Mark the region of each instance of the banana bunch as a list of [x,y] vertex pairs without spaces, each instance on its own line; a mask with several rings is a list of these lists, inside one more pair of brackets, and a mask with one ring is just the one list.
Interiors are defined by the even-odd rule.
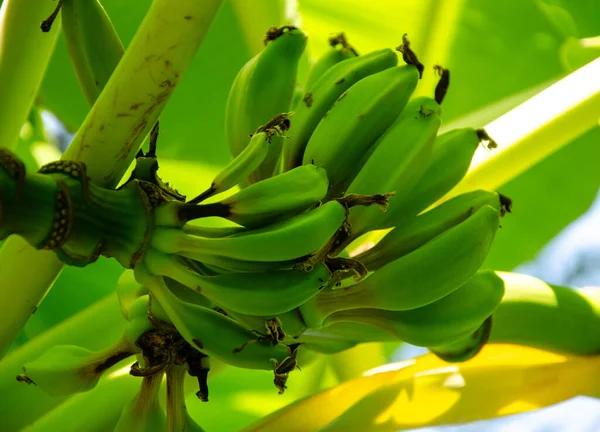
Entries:
[[[451,81],[449,71],[436,65],[439,81],[432,96],[412,97],[424,69],[405,34],[399,47],[359,55],[340,34],[330,39],[331,49],[315,62],[306,82],[297,84],[298,61],[306,44],[306,35],[293,26],[268,29],[264,49],[242,68],[231,87],[226,112],[227,141],[233,159],[195,198],[187,200],[160,179],[154,150],[138,158],[130,180],[118,191],[119,203],[136,198],[139,211],[127,213],[128,223],[107,224],[137,232],[121,242],[97,243],[89,251],[119,258],[129,270],[118,280],[117,293],[126,324],[122,342],[107,353],[92,353],[71,347],[57,347],[26,367],[20,379],[63,394],[91,389],[105,369],[126,357],[136,355],[130,374],[142,377],[140,392],[124,409],[117,430],[201,430],[187,414],[182,391],[186,374],[198,380],[198,398],[207,402],[210,358],[241,368],[272,371],[274,386],[282,393],[292,372],[312,353],[335,353],[364,342],[399,340],[425,347],[447,362],[464,361],[477,354],[486,341],[515,341],[559,351],[582,353],[599,352],[600,343],[594,331],[600,316],[597,299],[531,279],[482,269],[503,217],[513,209],[511,199],[495,191],[473,190],[431,207],[463,178],[479,145],[495,148],[496,144],[483,129],[465,128],[439,133],[443,118],[442,106]],[[0,158],[0,190],[2,197],[17,196],[21,182],[5,158]],[[349,246],[375,230],[390,229],[384,238],[369,248],[351,257]],[[22,188],[29,198],[43,184],[56,194],[57,185],[41,172]],[[78,195],[113,197],[86,179],[85,188],[78,181]],[[166,375],[168,393],[165,413],[157,402],[161,379]],[[586,336],[577,342],[564,337],[563,327],[583,332]],[[4,220],[16,225],[16,213],[9,205]],[[555,320],[561,307],[570,313],[568,321]],[[542,329],[550,324],[556,327],[552,341]],[[87,215],[83,197],[74,210]],[[219,194],[239,188],[223,199]],[[559,294],[565,301],[551,302]],[[45,237],[36,231],[30,238]]]

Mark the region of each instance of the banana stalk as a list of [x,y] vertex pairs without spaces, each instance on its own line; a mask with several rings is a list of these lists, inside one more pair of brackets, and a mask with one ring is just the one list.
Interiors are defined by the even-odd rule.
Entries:
[[24,2],[17,0],[4,0],[0,9],[0,83],[2,83],[2,103],[3,109],[0,110],[0,147],[14,148],[17,144],[21,128],[26,120],[54,48],[59,32],[60,25],[58,21],[49,32],[41,32],[40,23],[50,15],[55,4],[46,0],[35,0]]
[[[83,161],[88,168],[88,174],[96,184],[106,187],[114,187],[127,169],[143,140],[154,124],[185,71],[189,66],[223,0],[213,0],[201,2],[187,0],[174,3],[167,0],[155,0],[113,75],[113,79],[107,84],[64,155],[63,159]],[[8,240],[0,252],[0,279],[2,287],[0,294],[0,313],[4,318],[0,325],[0,354],[4,352],[22,328],[30,315],[54,281],[62,267],[54,254],[39,252],[27,246],[22,239],[14,237]],[[16,297],[12,288],[18,281],[21,293]],[[22,276],[27,273],[29,279],[24,281]],[[25,271],[34,267],[37,272]]]

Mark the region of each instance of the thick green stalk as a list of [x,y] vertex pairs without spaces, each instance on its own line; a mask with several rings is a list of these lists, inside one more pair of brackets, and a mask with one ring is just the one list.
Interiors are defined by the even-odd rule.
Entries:
[[[152,5],[117,68],[81,126],[63,158],[82,161],[87,164],[87,173],[94,182],[105,187],[114,187],[128,168],[143,140],[157,120],[165,105],[193,58],[223,0],[183,0],[176,2],[168,0],[154,0]],[[62,267],[55,255],[36,251],[19,238],[10,237],[0,252],[0,314],[3,318],[0,322],[0,355],[4,352],[23,327],[32,311],[41,300],[56,278]],[[24,273],[33,273],[24,279]]]
[[45,34],[40,28],[41,22],[49,16],[55,7],[55,3],[47,0],[4,0],[0,9],[0,90],[2,105],[0,112],[0,147],[14,148],[17,144],[21,128],[26,120],[43,77],[59,33],[60,22],[55,22],[51,30]]
[[490,151],[480,148],[474,156],[469,172],[459,184],[437,203],[437,204],[464,192],[476,189],[496,190],[534,165],[569,143],[593,127],[597,127],[600,114],[600,58],[580,68],[502,116],[488,124],[485,128],[498,144],[498,148]]

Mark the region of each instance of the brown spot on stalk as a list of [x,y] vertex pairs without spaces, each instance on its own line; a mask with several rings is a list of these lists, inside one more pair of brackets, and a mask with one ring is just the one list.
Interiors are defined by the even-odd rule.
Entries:
[[49,17],[42,21],[40,28],[43,32],[48,32],[50,31],[55,20],[61,8],[63,1],[64,0],[59,0],[57,4],[57,5],[52,13]]
[[264,43],[266,46],[269,42],[278,38],[287,32],[297,29],[297,27],[290,25],[286,25],[279,27],[273,26],[268,29],[264,39]]
[[441,78],[436,86],[434,95],[435,101],[439,104],[441,104],[446,94],[449,87],[450,81],[450,70],[446,69],[439,65],[435,65],[434,68],[435,73]]
[[419,77],[422,78],[423,73],[424,69],[424,65],[419,61],[417,55],[412,50],[410,46],[410,42],[407,37],[407,34],[404,34],[402,38],[402,44],[397,47],[396,50],[402,53],[403,60],[408,64],[416,67],[419,72]]

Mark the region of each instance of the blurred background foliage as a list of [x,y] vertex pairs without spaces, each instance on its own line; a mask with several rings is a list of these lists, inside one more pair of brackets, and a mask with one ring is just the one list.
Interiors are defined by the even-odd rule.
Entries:
[[[241,66],[261,48],[263,35],[267,27],[287,23],[299,24],[309,35],[309,45],[299,79],[305,74],[308,64],[326,48],[327,36],[342,30],[360,53],[399,45],[403,33],[408,33],[416,51],[429,68],[438,62],[452,71],[451,87],[444,105],[444,121],[448,124],[468,117],[471,126],[481,126],[573,70],[600,55],[600,4],[595,0],[506,0],[499,2],[484,0],[407,0],[401,1],[323,0],[227,0],[190,68],[162,115],[158,153],[162,176],[184,193],[194,194],[205,188],[219,167],[229,160],[223,129],[225,108],[229,87]],[[600,132],[596,127],[499,189],[514,200],[514,214],[504,220],[486,266],[502,270],[510,270],[534,257],[545,244],[589,208],[599,188]],[[211,379],[211,403],[202,405],[191,395],[187,407],[207,430],[235,430],[294,400],[336,383],[340,376],[333,373],[328,360],[318,358],[313,364],[292,377],[286,395],[278,396],[272,387],[270,374],[229,368]],[[84,269],[66,268],[15,345],[23,344],[85,307],[112,293],[122,269],[114,260],[102,259]],[[37,106],[54,114],[70,133],[76,131],[89,109],[80,90],[61,36],[40,91]],[[151,1],[102,0],[125,46],[130,42]],[[371,355],[355,355],[355,369],[372,367],[394,349],[395,345],[370,349]],[[24,138],[19,149],[20,156],[34,164],[29,141]],[[419,92],[431,92],[432,82],[425,79]]]

